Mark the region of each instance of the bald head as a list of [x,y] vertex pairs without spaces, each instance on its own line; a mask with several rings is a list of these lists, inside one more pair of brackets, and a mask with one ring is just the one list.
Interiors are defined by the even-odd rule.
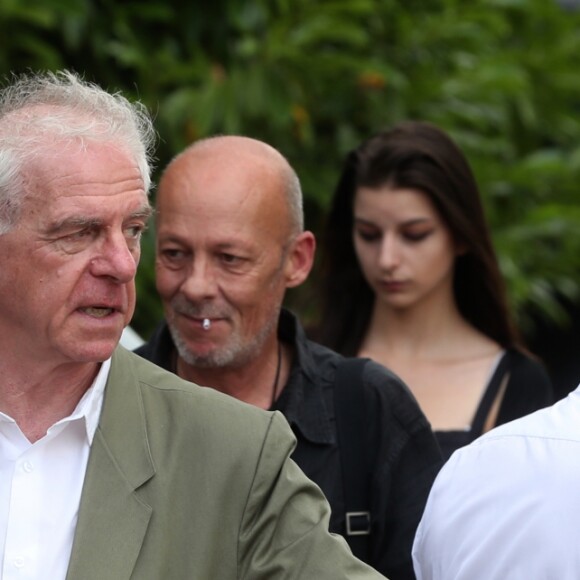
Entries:
[[291,236],[302,232],[304,225],[303,216],[302,193],[298,177],[284,156],[274,148],[259,140],[241,136],[217,136],[197,141],[174,158],[163,173],[159,186],[158,201],[162,198],[170,182],[174,184],[175,180],[188,180],[191,186],[193,182],[201,184],[206,180],[212,184],[211,190],[207,189],[208,196],[215,189],[218,180],[223,181],[226,188],[228,179],[245,183],[248,196],[260,194],[263,203],[274,206],[282,201],[281,211],[286,214],[286,229]]
[[[216,137],[196,143],[174,159],[162,175],[157,194],[157,236],[156,282],[165,310],[167,321],[180,357],[191,368],[240,368],[245,365],[252,365],[276,352],[278,318],[286,289],[302,284],[312,267],[315,243],[313,233],[302,231],[301,195],[297,177],[283,156],[265,143],[244,137]],[[211,329],[203,327],[206,319],[210,322]]]

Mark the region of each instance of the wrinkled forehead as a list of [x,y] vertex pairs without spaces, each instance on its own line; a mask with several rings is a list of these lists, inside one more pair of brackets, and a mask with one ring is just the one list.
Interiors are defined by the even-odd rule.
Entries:
[[[42,174],[54,167],[68,166],[75,156],[82,154],[95,145],[104,145],[114,152],[111,156],[130,152],[119,141],[113,142],[104,125],[88,115],[74,114],[63,107],[50,105],[36,105],[22,108],[8,113],[0,118],[0,153],[13,167],[13,171],[20,173],[22,185],[29,184],[31,179]],[[23,194],[31,193],[26,186]]]
[[37,198],[55,201],[61,198],[69,198],[73,200],[79,200],[85,197],[95,197],[101,199],[104,205],[113,199],[119,199],[128,194],[134,194],[145,200],[147,197],[141,173],[130,155],[123,152],[114,144],[106,142],[96,142],[67,141],[58,143],[54,147],[42,146],[23,168],[22,174],[25,194],[27,198]]

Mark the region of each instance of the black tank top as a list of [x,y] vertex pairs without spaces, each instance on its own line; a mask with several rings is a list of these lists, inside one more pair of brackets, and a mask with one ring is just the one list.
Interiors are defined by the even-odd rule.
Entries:
[[509,358],[509,352],[505,352],[498,363],[488,384],[472,421],[470,429],[462,430],[457,430],[435,431],[435,435],[438,440],[445,462],[455,450],[470,443],[483,434],[484,425],[499,391],[503,379],[508,368]]

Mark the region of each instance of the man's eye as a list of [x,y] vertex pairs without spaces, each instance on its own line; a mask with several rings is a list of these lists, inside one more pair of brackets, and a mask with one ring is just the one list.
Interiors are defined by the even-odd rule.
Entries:
[[134,239],[139,239],[146,228],[142,225],[140,224],[138,225],[134,225],[127,228],[126,227],[126,232],[128,237]]
[[161,249],[159,253],[162,258],[167,261],[171,261],[171,262],[180,260],[184,257],[185,253],[179,249],[169,248]]
[[65,237],[71,240],[81,240],[94,237],[95,234],[93,230],[88,229],[84,229],[77,232],[75,232]]
[[83,228],[83,229],[69,233],[57,239],[56,243],[63,252],[70,254],[78,253],[88,248],[97,235],[97,231],[92,228]]
[[236,265],[241,263],[245,260],[242,257],[227,253],[224,253],[220,255],[223,262],[229,265]]

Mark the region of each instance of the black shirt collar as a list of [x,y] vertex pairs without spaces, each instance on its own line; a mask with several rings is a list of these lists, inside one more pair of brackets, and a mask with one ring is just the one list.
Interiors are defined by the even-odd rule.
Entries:
[[[336,441],[331,425],[331,419],[334,415],[332,392],[336,363],[339,356],[325,348],[308,340],[304,331],[297,319],[289,310],[282,309],[279,320],[278,337],[284,343],[291,346],[293,353],[293,359],[288,380],[283,390],[271,410],[278,410],[282,412],[293,429],[310,442],[320,444],[330,444]],[[148,342],[136,349],[136,353],[170,372],[175,372],[175,347],[166,322],[162,321],[156,329]]]

